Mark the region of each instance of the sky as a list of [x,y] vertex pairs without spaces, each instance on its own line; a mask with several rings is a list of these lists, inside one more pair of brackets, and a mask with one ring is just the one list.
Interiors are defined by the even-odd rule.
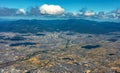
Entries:
[[66,11],[76,11],[82,8],[86,8],[91,9],[97,11],[108,11],[116,8],[120,8],[120,0],[0,0],[0,7],[4,7],[17,8],[25,8],[25,9],[30,7],[33,6],[40,6],[44,4],[50,4],[59,5],[63,7]]
[[[108,13],[115,10],[116,9],[120,9],[120,0],[0,0],[0,7],[2,7],[0,8],[5,7],[10,9],[4,10],[6,9],[3,10],[2,8],[0,11],[1,12],[0,15],[8,15],[9,17],[10,13],[11,12],[15,12],[14,11],[16,10],[13,11],[11,9],[11,8],[18,9],[18,11],[16,11],[16,15],[17,14],[26,14],[26,12],[30,10],[33,6],[34,7],[38,6],[38,10],[39,10],[41,14],[55,15],[65,13],[68,15],[71,15],[66,13],[74,13],[74,14],[72,15],[76,15],[75,13],[78,12],[83,8],[86,9],[86,12],[90,11],[89,12],[89,13],[81,12],[85,15],[91,16],[92,15],[96,15],[94,14],[98,13],[102,11],[104,12],[108,12]],[[6,13],[3,14],[2,10],[5,11],[7,11],[8,10],[9,11],[5,12],[9,14],[4,14]],[[119,13],[117,13],[118,19],[119,17]],[[36,12],[38,11],[34,11],[32,12]],[[52,7],[53,9],[53,10],[51,9]],[[90,13],[91,11],[93,13]],[[53,11],[51,12],[48,11]],[[57,12],[54,11],[59,11]],[[119,12],[118,10],[117,12]],[[12,14],[13,17],[13,13]],[[10,11],[9,10],[11,10],[11,11]]]

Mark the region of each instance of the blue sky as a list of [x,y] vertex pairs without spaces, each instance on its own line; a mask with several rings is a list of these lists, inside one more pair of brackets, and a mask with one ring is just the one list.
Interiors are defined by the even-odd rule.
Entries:
[[[41,17],[39,18],[49,18],[47,17],[54,18],[79,18],[92,19],[96,19],[109,20],[113,19],[116,20],[120,20],[120,0],[0,0],[0,17],[15,17],[19,18],[20,15],[20,19],[22,16],[23,18],[28,17],[28,18],[32,16],[37,18]],[[82,10],[80,9],[85,8],[85,10]]]
[[76,11],[82,8],[86,8],[96,11],[108,11],[112,10],[116,8],[120,8],[120,0],[0,0],[0,7],[4,7],[15,8],[25,8],[25,9],[30,7],[33,6],[40,6],[44,4],[50,4],[59,5],[65,9],[67,11]]

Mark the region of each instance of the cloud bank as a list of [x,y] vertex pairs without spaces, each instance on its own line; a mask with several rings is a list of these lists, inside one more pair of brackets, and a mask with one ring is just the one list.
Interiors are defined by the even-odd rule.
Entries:
[[18,9],[16,13],[17,14],[26,14],[26,13],[25,9]]
[[75,12],[64,12],[68,10],[66,10],[59,5],[52,5],[44,4],[41,6],[31,7],[27,9],[26,10],[22,8],[20,9],[14,8],[0,7],[0,17],[9,16],[15,17],[16,16],[22,16],[24,18],[25,16],[29,17],[33,16],[43,18],[47,18],[51,17],[56,18],[66,18],[70,19],[73,18],[71,19],[78,18],[87,19],[87,18],[91,19],[106,20],[106,19],[109,20],[113,19],[114,20],[120,20],[120,9],[110,10],[112,11],[107,12],[103,11],[95,12],[94,10],[90,10],[85,8],[83,8]]
[[15,16],[16,14],[17,9],[13,8],[1,7],[0,8],[0,16]]
[[39,8],[40,10],[41,15],[42,14],[46,14],[55,15],[64,13],[64,10],[61,6],[57,5],[49,5],[45,4],[43,5]]
[[40,14],[40,11],[38,6],[34,7],[31,7],[29,11],[28,10],[28,15],[37,16],[41,15]]

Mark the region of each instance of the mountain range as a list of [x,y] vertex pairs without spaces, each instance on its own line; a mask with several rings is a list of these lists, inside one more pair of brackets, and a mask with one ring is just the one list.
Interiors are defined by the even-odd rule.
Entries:
[[10,21],[4,20],[0,21],[0,32],[13,32],[26,33],[30,32],[28,33],[35,33],[44,31],[53,32],[58,31],[56,32],[63,31],[69,31],[81,33],[85,33],[98,34],[103,34],[111,32],[119,32],[120,30],[120,23],[116,22],[101,22],[89,20],[79,19],[69,19],[67,20],[16,20]]

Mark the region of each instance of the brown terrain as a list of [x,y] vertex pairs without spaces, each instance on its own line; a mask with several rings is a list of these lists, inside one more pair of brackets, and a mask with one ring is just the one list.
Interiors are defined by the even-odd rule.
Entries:
[[0,73],[120,73],[120,35],[119,37],[120,33],[119,32],[115,33],[107,34],[79,34],[81,33],[68,34],[66,34],[71,32],[53,32],[55,33],[47,32],[42,32],[35,34],[28,33],[26,34],[14,33],[8,32],[10,33],[1,32],[0,35]]

